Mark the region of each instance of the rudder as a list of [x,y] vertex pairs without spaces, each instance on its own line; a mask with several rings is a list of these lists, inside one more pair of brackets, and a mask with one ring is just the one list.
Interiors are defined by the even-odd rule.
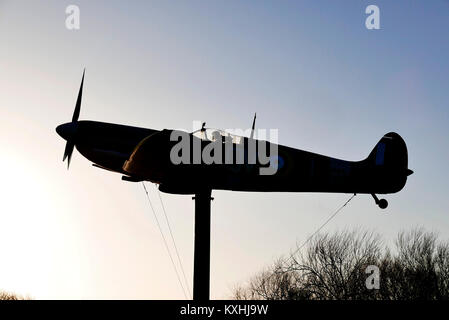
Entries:
[[371,166],[384,169],[392,174],[397,174],[407,176],[413,172],[408,169],[408,154],[405,142],[400,135],[394,132],[391,132],[384,135],[374,148],[366,160]]

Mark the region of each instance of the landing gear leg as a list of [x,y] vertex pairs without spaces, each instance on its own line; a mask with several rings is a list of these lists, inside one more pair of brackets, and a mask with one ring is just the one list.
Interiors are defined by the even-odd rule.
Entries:
[[388,207],[388,201],[385,199],[379,199],[374,193],[372,194],[371,194],[375,201],[376,205],[380,206],[379,207],[379,208],[384,209]]

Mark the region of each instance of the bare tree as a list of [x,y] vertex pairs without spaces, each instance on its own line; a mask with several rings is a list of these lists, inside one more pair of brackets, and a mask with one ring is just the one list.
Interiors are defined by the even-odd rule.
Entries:
[[380,237],[372,233],[355,231],[344,231],[329,235],[322,235],[314,237],[309,243],[305,253],[300,253],[293,257],[286,265],[286,270],[292,271],[296,271],[300,280],[297,284],[301,286],[302,290],[310,293],[309,298],[314,299],[326,300],[329,299],[353,299],[370,298],[371,292],[366,289],[365,282],[366,278],[365,269],[370,265],[378,265],[381,254],[381,244]]
[[382,291],[382,297],[386,299],[421,299],[429,300],[436,299],[448,299],[449,265],[449,243],[438,243],[436,233],[428,232],[421,228],[417,228],[408,232],[401,232],[398,237],[396,243],[396,256],[389,254],[384,257],[382,269],[384,281],[384,287]]
[[293,300],[304,299],[307,297],[302,297],[303,293],[297,285],[298,279],[296,278],[298,273],[284,270],[284,262],[280,259],[269,268],[261,272],[250,280],[246,287],[242,286],[237,286],[234,290],[234,298],[238,300]]
[[29,298],[25,298],[19,295],[12,293],[4,291],[0,291],[0,300],[29,300]]
[[[380,236],[371,232],[357,230],[337,232],[333,234],[318,234],[311,239],[304,251],[300,251],[287,259],[281,259],[251,279],[247,285],[237,287],[234,291],[234,299],[300,300],[362,300],[381,299],[385,300],[432,299],[449,299],[449,243],[438,243],[436,234],[415,229],[409,232],[403,232],[399,234],[394,252],[382,244]],[[368,266],[376,266],[380,272],[380,287],[376,289],[368,288],[366,284]]]

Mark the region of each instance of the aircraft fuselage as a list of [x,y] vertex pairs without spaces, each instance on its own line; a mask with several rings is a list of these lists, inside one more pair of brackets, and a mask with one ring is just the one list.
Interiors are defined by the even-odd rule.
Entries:
[[[132,181],[148,180],[160,184],[161,191],[179,194],[191,194],[202,188],[238,191],[287,192],[330,192],[353,193],[392,193],[400,191],[405,185],[407,177],[411,172],[407,167],[407,152],[405,144],[401,137],[393,132],[385,135],[366,159],[361,161],[346,161],[284,146],[278,144],[278,171],[272,175],[259,175],[260,164],[238,164],[182,164],[176,165],[170,162],[170,149],[176,142],[170,141],[169,135],[172,130],[157,130],[93,121],[79,121],[60,125],[56,130],[64,139],[73,141],[78,151],[97,166],[107,170],[120,173]],[[208,143],[202,142],[202,148]]]

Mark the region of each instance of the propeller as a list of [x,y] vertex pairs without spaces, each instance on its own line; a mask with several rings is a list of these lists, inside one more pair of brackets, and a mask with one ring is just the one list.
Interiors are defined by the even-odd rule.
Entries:
[[[76,104],[72,118],[72,123],[70,124],[74,127],[78,121],[78,120],[80,113],[82,97],[83,87],[84,81],[85,69],[84,69],[81,83]],[[63,159],[64,162],[67,157],[68,160],[67,165],[67,169],[69,169],[71,159],[75,144],[74,139],[74,135],[72,134],[67,138],[67,142],[65,148]]]

